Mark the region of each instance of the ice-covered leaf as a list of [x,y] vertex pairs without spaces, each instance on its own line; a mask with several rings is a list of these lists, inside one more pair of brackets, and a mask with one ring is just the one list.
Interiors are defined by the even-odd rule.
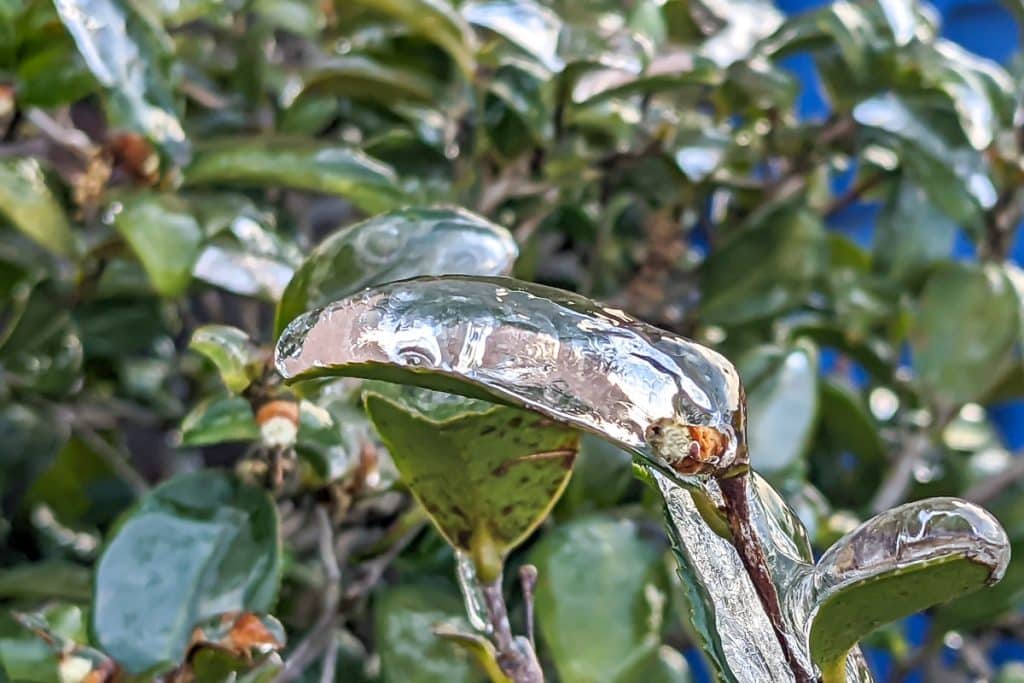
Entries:
[[257,351],[247,333],[235,327],[210,323],[196,329],[189,343],[189,348],[201,354],[211,361],[217,369],[224,384],[231,393],[238,394],[245,390],[254,378],[257,371],[255,364],[259,359]]
[[9,159],[0,161],[0,216],[10,221],[11,225],[45,248],[63,256],[73,257],[79,252],[78,245],[63,209],[46,184],[41,167],[35,159]]
[[996,265],[950,264],[936,270],[929,278],[922,293],[918,311],[913,320],[910,333],[913,366],[918,383],[938,405],[947,409],[981,397],[999,378],[999,371],[1012,361],[1012,350],[1020,338],[1019,298],[1005,272]]
[[596,434],[633,452],[647,453],[646,431],[654,422],[665,419],[715,428],[731,434],[740,406],[740,381],[730,362],[709,349],[568,292],[504,278],[451,276],[420,278],[374,287],[294,319],[277,343],[276,364],[281,375],[292,381],[326,375],[359,376],[417,385],[531,409],[553,419]]
[[394,170],[387,165],[357,150],[339,146],[318,146],[307,140],[249,138],[218,142],[197,150],[194,160],[185,170],[185,184],[192,186],[238,186],[247,187],[282,186],[344,197],[362,210],[372,213],[393,208],[404,203],[405,196]]
[[278,587],[281,553],[276,509],[265,491],[240,485],[228,475],[213,471],[201,471],[177,476],[152,491],[119,527],[97,563],[92,625],[99,646],[130,672],[137,672],[182,661],[195,624],[221,613],[242,610],[264,612],[272,607]]
[[508,272],[517,254],[517,246],[507,230],[465,210],[440,208],[436,209],[402,209],[379,215],[336,232],[315,248],[296,272],[281,298],[276,315],[275,331],[278,335],[289,322],[304,312],[352,294],[366,287],[422,275],[467,274],[498,274]]
[[143,266],[155,291],[166,297],[180,296],[191,283],[193,266],[198,256],[202,238],[201,228],[187,206],[177,196],[169,195],[140,193],[126,196],[112,206],[115,227],[129,245]]
[[564,426],[525,411],[412,387],[403,387],[383,394],[370,391],[365,398],[367,412],[392,456],[402,479],[452,546],[471,555],[481,581],[491,582],[501,573],[504,557],[544,519],[567,484],[578,446],[578,433]]
[[[846,653],[860,639],[882,625],[998,581],[1005,571],[1009,557],[1009,545],[1005,532],[991,515],[975,505],[953,498],[934,498],[906,504],[875,517],[842,538],[823,555],[815,568],[809,585],[812,595],[809,636],[812,658],[824,672],[844,672]],[[845,680],[844,673],[831,680]]]
[[625,675],[655,652],[660,644],[660,628],[667,595],[656,580],[661,554],[657,547],[640,537],[635,523],[593,516],[559,526],[550,533],[531,551],[530,560],[538,569],[536,600],[537,619],[541,635],[554,661],[560,680],[566,683],[596,683],[600,681],[640,681]]
[[161,147],[178,165],[187,162],[190,152],[189,144],[175,109],[172,91],[161,62],[169,38],[139,13],[131,2],[123,0],[55,0],[55,5],[62,21],[77,45],[80,53],[96,79],[107,90],[109,108],[116,122],[144,134]]

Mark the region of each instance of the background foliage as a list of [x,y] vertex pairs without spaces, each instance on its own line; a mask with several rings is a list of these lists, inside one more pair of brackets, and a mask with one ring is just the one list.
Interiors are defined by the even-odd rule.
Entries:
[[[408,275],[431,267],[396,233],[358,249],[331,236],[361,218],[405,206],[462,206],[511,229],[520,248],[515,276],[582,292],[710,345],[738,361],[750,394],[752,462],[787,497],[821,549],[873,512],[928,495],[960,495],[989,506],[1007,528],[1017,553],[1000,586],[873,635],[867,651],[883,680],[946,665],[958,676],[1019,680],[1020,670],[1001,663],[1024,634],[1024,509],[1013,423],[1013,400],[1024,398],[1020,308],[1024,276],[1011,259],[1021,212],[1020,69],[976,56],[943,37],[936,8],[914,0],[840,1],[788,16],[762,0],[647,0],[538,3],[531,0],[226,0],[0,0],[0,535],[0,680],[47,682],[117,674],[124,680],[270,681],[283,659],[288,681],[483,681],[485,672],[431,628],[465,619],[454,578],[454,554],[407,493],[350,383],[336,381],[300,402],[295,446],[267,430],[274,400],[290,397],[268,367],[269,350],[282,327],[323,292],[358,285],[371,271]],[[540,655],[551,681],[684,681],[702,675],[653,494],[633,478],[627,455],[585,437],[570,482],[552,514],[509,558],[506,575],[526,561],[539,567],[536,607]],[[522,599],[509,582],[513,621],[522,623]]]

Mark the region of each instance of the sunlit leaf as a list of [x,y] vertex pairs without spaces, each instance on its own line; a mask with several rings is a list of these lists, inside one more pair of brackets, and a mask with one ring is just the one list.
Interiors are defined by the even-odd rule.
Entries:
[[78,245],[62,207],[46,185],[40,165],[33,159],[10,159],[0,161],[0,215],[9,220],[13,226],[50,251],[71,257],[78,253]]
[[290,321],[306,311],[352,294],[366,287],[420,275],[461,273],[481,275],[508,272],[517,254],[516,246],[507,230],[467,211],[443,209],[404,209],[383,214],[334,233],[313,250],[291,280],[281,298],[276,315],[275,330],[278,335]]
[[161,195],[141,193],[125,197],[117,204],[114,225],[131,247],[142,264],[155,290],[165,297],[178,296],[186,290],[191,282],[193,266],[198,256],[202,237],[201,229],[196,220],[183,202],[173,195]]
[[316,146],[307,141],[285,140],[240,139],[212,144],[198,150],[192,164],[185,170],[185,184],[195,186],[243,186],[256,187],[281,185],[293,188],[341,196],[367,212],[383,211],[404,204],[404,194],[394,170],[356,150],[335,146]]
[[141,15],[130,2],[123,0],[58,0],[54,2],[61,19],[76,43],[83,58],[96,79],[108,92],[110,110],[117,122],[144,134],[162,147],[177,164],[188,161],[190,146],[177,115],[171,88],[161,63],[162,41],[170,40]]

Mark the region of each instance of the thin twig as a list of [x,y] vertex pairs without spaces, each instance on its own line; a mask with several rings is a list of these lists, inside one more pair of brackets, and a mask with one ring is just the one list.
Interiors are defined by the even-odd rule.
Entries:
[[963,498],[981,505],[989,502],[1012,485],[1024,478],[1024,456],[1017,456],[1007,468],[971,486],[965,493]]
[[84,133],[76,128],[64,126],[40,109],[32,108],[27,111],[26,118],[33,124],[47,137],[59,145],[73,151],[81,157],[87,160],[91,159],[96,153],[98,149]]
[[913,474],[915,467],[930,447],[931,441],[928,435],[924,433],[916,433],[909,438],[905,447],[881,484],[871,503],[871,508],[874,513],[880,513],[903,501],[913,481]]
[[538,574],[537,567],[531,564],[525,564],[520,567],[520,576],[521,588],[523,596],[527,637],[533,647],[535,647],[534,627],[534,597]]
[[320,680],[321,683],[334,683],[336,671],[336,663],[339,646],[338,640],[333,631],[323,655],[323,661]]
[[315,516],[318,532],[318,548],[325,575],[321,614],[305,637],[292,652],[276,682],[286,683],[297,679],[303,672],[320,654],[324,647],[330,648],[326,638],[330,637],[339,616],[338,611],[341,595],[340,583],[341,572],[335,548],[333,529],[326,508],[318,505],[315,510]]
[[497,661],[503,672],[515,683],[544,683],[543,673],[532,646],[517,641],[512,634],[506,606],[502,592],[500,576],[492,582],[483,584],[481,588],[493,632],[492,637],[498,654]]
[[130,455],[112,445],[104,439],[88,425],[81,421],[76,419],[73,428],[76,435],[97,455],[130,487],[135,495],[140,497],[149,491],[149,484],[130,463]]

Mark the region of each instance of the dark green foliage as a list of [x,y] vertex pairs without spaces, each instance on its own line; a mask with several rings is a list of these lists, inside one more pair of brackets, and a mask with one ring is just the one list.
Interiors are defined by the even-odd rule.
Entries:
[[[962,495],[992,506],[1017,549],[1024,549],[1023,470],[997,438],[988,408],[1024,396],[1021,340],[1024,275],[1008,259],[1024,207],[1018,72],[972,56],[942,37],[930,11],[905,0],[833,4],[787,19],[765,0],[728,3],[639,0],[229,0],[0,0],[0,681],[81,681],[91,671],[114,680],[268,681],[291,659],[290,680],[319,681],[324,667],[338,681],[503,681],[459,614],[450,545],[472,552],[472,529],[485,528],[503,560],[514,634],[525,633],[524,602],[513,571],[528,561],[538,564],[538,653],[550,681],[684,682],[690,677],[677,652],[696,643],[679,579],[667,565],[660,502],[632,473],[628,455],[588,434],[576,458],[577,435],[513,408],[471,404],[442,417],[410,410],[387,389],[330,377],[286,388],[271,367],[271,348],[286,324],[305,311],[375,284],[425,274],[509,275],[577,291],[720,350],[740,366],[749,395],[752,462],[799,513],[819,552],[870,514],[925,495]],[[1024,602],[1024,557],[1015,557],[1003,584],[938,609],[930,641],[956,628],[968,640],[1018,623],[1011,616]],[[851,628],[814,631],[828,659],[889,614],[857,603],[892,599],[884,585],[866,585],[827,608]],[[812,56],[832,108],[824,121],[800,121],[793,112],[800,85],[781,65],[793,53]],[[858,244],[828,227],[858,201],[881,206],[871,244]],[[952,262],[958,231],[974,245],[976,261]],[[531,471],[513,480],[498,475],[507,461]],[[911,596],[887,606],[895,616],[918,606]],[[897,657],[911,657],[898,634],[888,644]],[[972,567],[948,565],[953,584]]]

